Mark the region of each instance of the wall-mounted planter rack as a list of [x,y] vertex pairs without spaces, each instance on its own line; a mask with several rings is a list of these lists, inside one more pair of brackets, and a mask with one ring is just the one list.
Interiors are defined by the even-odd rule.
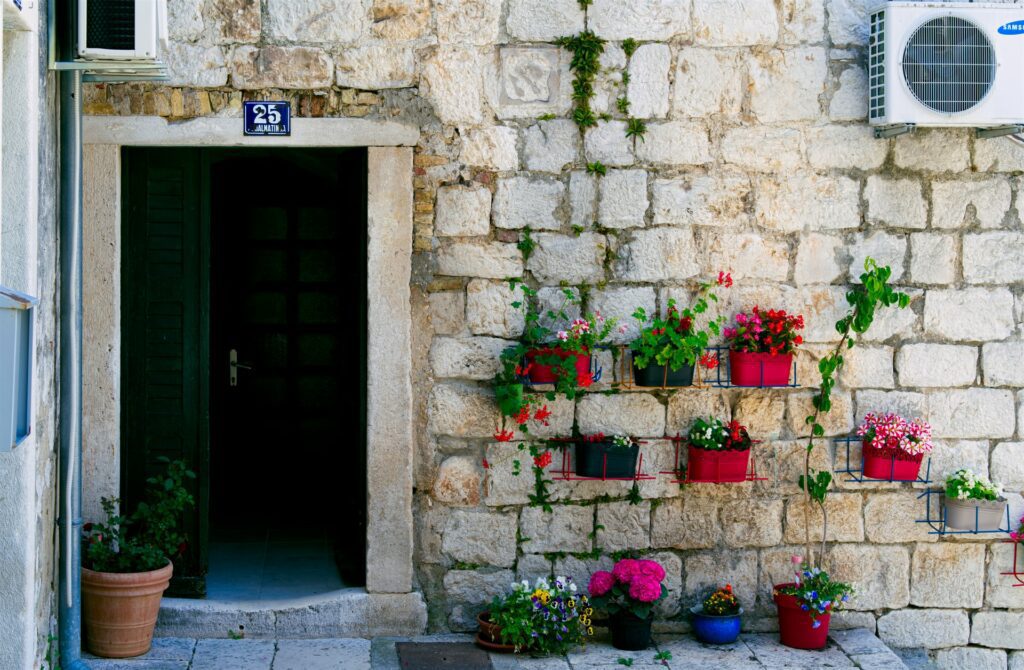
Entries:
[[[584,476],[576,474],[575,447],[578,440],[571,438],[562,438],[560,439],[546,439],[545,442],[558,444],[561,455],[559,468],[551,470],[551,478],[555,481],[622,481],[629,482],[652,481],[657,477],[644,472],[644,452],[643,445],[647,443],[646,438],[637,440],[640,448],[634,476],[619,477],[603,475],[599,477]],[[604,460],[603,472],[607,474],[608,466],[606,454]]]
[[761,373],[762,383],[757,385],[733,385],[731,368],[729,362],[729,347],[718,347],[707,347],[706,352],[713,352],[718,364],[713,371],[709,371],[708,377],[705,381],[709,386],[720,388],[798,388],[797,365],[795,357],[793,364],[790,384],[769,384],[763,383],[764,376],[763,363]]
[[1024,571],[1018,570],[1019,558],[1019,554],[1024,554],[1024,551],[1021,552],[1022,542],[1014,540],[1007,540],[1004,542],[1012,544],[1014,548],[1013,555],[1012,571],[1000,573],[1002,575],[1011,577],[1017,582],[1011,585],[1014,587],[1024,587]]
[[[832,442],[836,447],[836,452],[833,458],[833,473],[846,475],[843,481],[848,483],[883,482],[897,483],[902,482],[909,482],[925,484],[931,483],[930,476],[930,471],[931,457],[923,464],[924,474],[919,473],[915,479],[902,479],[894,476],[895,466],[895,458],[890,472],[890,477],[881,479],[863,476],[862,463],[851,460],[851,445],[862,443],[863,437],[853,435],[833,438]],[[841,450],[845,450],[845,457],[844,462],[837,463]]]
[[619,380],[616,385],[625,390],[645,390],[675,391],[685,388],[741,388],[745,389],[760,388],[799,388],[796,359],[794,359],[790,383],[779,385],[761,383],[753,386],[733,384],[729,364],[728,347],[708,347],[704,352],[713,354],[717,363],[713,370],[706,370],[698,363],[695,367],[693,384],[689,386],[646,386],[635,383],[633,372],[631,353],[628,358],[625,353],[629,351],[628,346],[621,346],[618,366]]
[[[545,392],[555,387],[553,383],[546,383],[534,382],[530,379],[528,374],[518,376],[518,380],[523,386],[525,391],[540,392]],[[603,368],[598,366],[595,359],[591,354],[590,361],[590,368],[593,382],[596,383],[600,381],[603,375]],[[526,367],[527,362],[524,357],[521,366]]]
[[[940,502],[944,492],[940,490],[928,489],[919,494],[918,499],[926,498],[926,514],[924,519],[920,519],[915,522],[928,524],[931,529],[928,533],[942,536],[947,535],[1005,534],[1011,532],[1009,505],[1005,511],[1005,527],[990,530],[980,529],[978,522],[978,512],[975,513],[975,527],[971,529],[954,529],[946,526],[944,505]],[[940,500],[933,505],[932,498],[936,497]]]
[[[695,479],[691,478],[691,468],[681,465],[681,458],[682,451],[687,445],[687,440],[678,434],[674,437],[666,438],[673,442],[675,452],[673,469],[658,473],[671,476],[671,483],[681,484],[712,483],[718,484],[739,483],[733,479],[725,479],[721,475]],[[753,441],[749,458],[747,472],[741,481],[767,481],[767,478],[758,476],[754,454],[754,447],[761,441]]]

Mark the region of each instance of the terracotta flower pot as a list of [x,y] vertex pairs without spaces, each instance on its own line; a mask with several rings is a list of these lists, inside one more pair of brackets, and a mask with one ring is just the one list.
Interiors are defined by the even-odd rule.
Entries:
[[992,501],[972,499],[962,500],[949,498],[944,496],[945,522],[946,527],[962,530],[975,531],[993,531],[1001,529],[1006,518],[1007,501],[1003,499]]
[[763,387],[768,386],[784,386],[789,385],[793,362],[793,353],[772,355],[767,353],[751,353],[736,351],[729,351],[730,378],[733,386]]
[[553,348],[537,349],[526,352],[526,359],[530,366],[528,375],[531,382],[536,384],[543,383],[556,383],[558,379],[555,367],[549,364],[543,364],[535,362],[538,357],[544,357],[553,355],[563,359],[573,358],[578,379],[590,371],[590,352],[567,351],[557,347]]
[[477,619],[479,631],[476,640],[477,645],[489,651],[500,653],[515,653],[515,645],[502,643],[501,627],[491,622],[489,611],[484,611],[478,615]]
[[729,483],[745,481],[747,476],[750,452],[749,448],[743,451],[733,450],[716,450],[700,449],[688,444],[687,480],[698,482]]
[[173,566],[170,562],[159,570],[137,573],[104,573],[82,568],[81,586],[82,594],[82,611],[86,649],[97,656],[111,658],[124,658],[142,655],[150,649],[162,597],[169,584],[173,571]]
[[817,619],[819,626],[815,629],[813,620],[809,612],[803,610],[795,596],[778,593],[780,588],[796,586],[792,583],[774,585],[773,598],[777,606],[780,632],[780,640],[783,645],[793,648],[814,650],[821,649],[826,646],[831,614],[818,614]]
[[876,449],[871,447],[869,441],[865,439],[862,450],[863,458],[863,476],[868,478],[893,481],[915,481],[917,477],[925,454],[911,455],[900,449]]

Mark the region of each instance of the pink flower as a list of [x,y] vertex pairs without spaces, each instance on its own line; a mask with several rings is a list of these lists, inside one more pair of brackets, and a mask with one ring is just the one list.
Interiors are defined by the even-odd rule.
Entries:
[[558,332],[556,335],[557,339],[561,340],[562,341],[567,341],[569,337],[569,334],[565,331],[563,330]]
[[791,561],[794,565],[798,565],[802,564],[803,560],[802,556],[796,555],[792,555],[791,557]]
[[735,328],[727,327],[723,329],[723,334],[725,338],[730,339],[737,337],[738,330]]
[[639,568],[638,561],[631,559],[622,559],[614,567],[612,573],[619,583],[625,584],[629,583],[638,572]]
[[630,585],[629,593],[630,597],[638,601],[648,603],[657,601],[661,596],[662,587],[658,581],[651,577],[641,575],[637,575]]
[[656,579],[660,583],[665,577],[665,570],[659,563],[649,560],[639,560],[636,572],[637,575]]
[[607,594],[615,584],[615,578],[612,573],[605,571],[597,571],[592,576],[589,583],[589,591],[592,596],[598,597]]

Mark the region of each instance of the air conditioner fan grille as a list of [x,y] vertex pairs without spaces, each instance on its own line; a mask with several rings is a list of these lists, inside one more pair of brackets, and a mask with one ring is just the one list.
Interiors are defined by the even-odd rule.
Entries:
[[129,50],[135,49],[135,0],[87,0],[86,13],[86,47],[94,49]]
[[995,77],[996,60],[993,46],[981,29],[970,21],[959,17],[946,16],[931,19],[918,28],[907,42],[902,61],[902,70],[909,89],[918,101],[934,111],[953,114],[966,111],[978,105],[991,88]]

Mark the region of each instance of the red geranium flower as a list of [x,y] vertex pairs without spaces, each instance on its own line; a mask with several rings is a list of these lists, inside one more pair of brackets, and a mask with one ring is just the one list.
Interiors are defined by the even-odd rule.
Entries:
[[546,451],[542,454],[534,457],[534,463],[536,467],[540,468],[544,468],[551,464],[552,460],[552,455],[550,451]]
[[733,280],[731,276],[731,273],[727,273],[723,271],[719,271],[718,280],[717,279],[718,284],[726,288],[730,288],[733,284]]
[[546,426],[549,425],[547,419],[551,416],[552,412],[548,410],[547,405],[545,405],[536,411],[534,415],[534,419],[541,422]]
[[700,365],[709,370],[712,370],[718,367],[719,363],[718,357],[708,351],[700,357],[699,361]]
[[485,469],[489,469],[489,463],[487,459],[485,458],[483,458],[482,463],[483,468]]
[[514,436],[514,432],[510,430],[502,430],[504,431],[497,432],[493,435],[494,439],[499,442],[510,442]]
[[578,381],[578,385],[583,388],[587,388],[591,386],[594,380],[592,375],[589,371],[579,375]]
[[529,406],[527,405],[522,408],[513,418],[518,425],[523,425],[529,420],[531,415]]

